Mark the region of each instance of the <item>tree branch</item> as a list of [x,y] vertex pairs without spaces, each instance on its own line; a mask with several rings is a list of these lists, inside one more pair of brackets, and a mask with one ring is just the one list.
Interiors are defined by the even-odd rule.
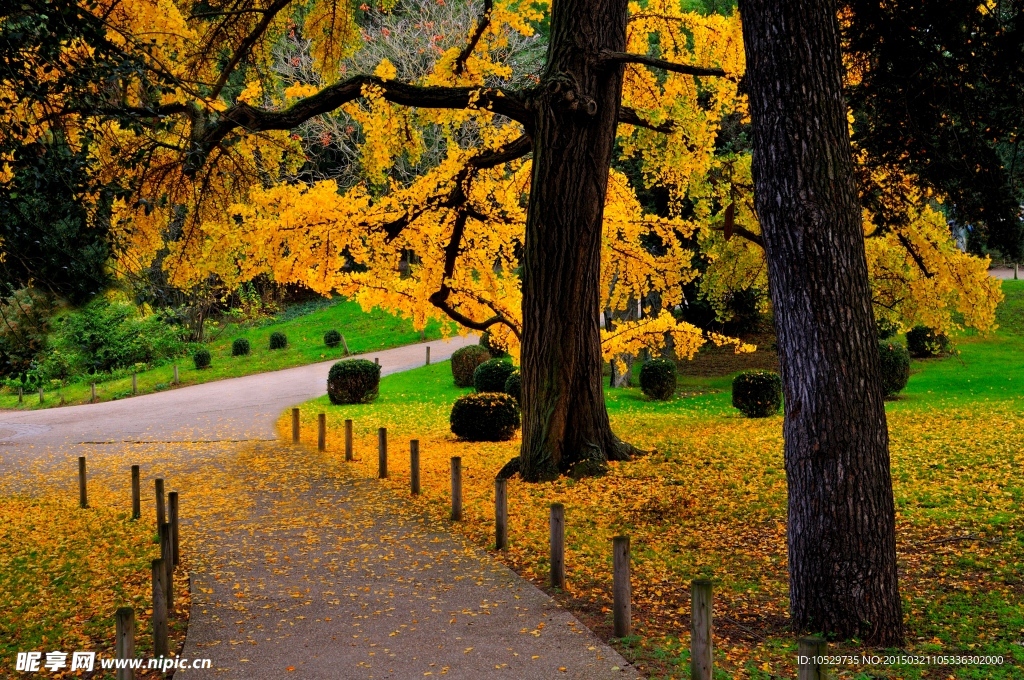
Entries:
[[897,238],[923,273],[926,278],[931,278],[935,275],[928,270],[922,258],[908,238],[903,233],[897,233]]
[[597,57],[600,65],[614,65],[626,63],[636,63],[688,75],[701,76],[727,77],[726,72],[722,69],[702,67],[680,64],[642,55],[622,52],[614,52],[605,50]]
[[[759,246],[764,250],[764,242],[762,236],[751,231],[739,225],[734,225],[732,229],[732,234],[743,238]],[[714,227],[713,230],[718,231],[724,231],[724,227]]]
[[672,121],[667,121],[659,125],[656,125],[642,119],[636,111],[632,108],[624,106],[620,107],[618,119],[619,123],[632,125],[668,134],[674,130],[676,124]]
[[465,68],[466,62],[476,47],[479,41],[490,22],[490,17],[492,9],[492,0],[484,0],[484,7],[475,29],[469,41],[457,57],[454,63],[454,74],[461,75]]
[[209,99],[216,99],[226,84],[232,72],[241,60],[245,58],[251,48],[264,34],[277,14],[289,4],[292,0],[276,0],[263,11],[263,16],[256,26],[242,41],[222,70],[219,77],[213,87]]

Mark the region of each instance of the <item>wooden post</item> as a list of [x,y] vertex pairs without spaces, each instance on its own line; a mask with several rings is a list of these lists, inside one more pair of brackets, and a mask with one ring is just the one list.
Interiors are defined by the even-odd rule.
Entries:
[[180,563],[179,534],[179,498],[177,490],[168,493],[168,523],[170,527],[170,534],[172,550],[173,566],[177,567]]
[[550,517],[549,521],[550,537],[550,582],[553,587],[564,589],[565,585],[564,540],[564,506],[560,503],[553,503],[550,507]]
[[157,657],[165,657],[169,655],[168,640],[168,611],[166,597],[166,589],[164,583],[166,576],[166,570],[162,558],[152,561],[152,593],[153,605],[152,616],[153,638],[153,654]]
[[[115,613],[115,659],[133,659],[135,655],[135,646],[134,642],[135,630],[134,610],[130,607],[121,607]],[[116,680],[134,680],[134,673],[131,668],[119,668],[116,672]]]
[[95,382],[91,384],[91,398],[90,403],[95,403],[96,401],[96,384]]
[[326,451],[326,414],[321,412],[318,416],[318,451]]
[[292,439],[293,443],[298,443],[300,440],[300,408],[292,408]]
[[382,427],[378,429],[378,477],[382,479],[387,478],[388,474],[387,467],[387,429]]
[[505,550],[508,546],[508,529],[507,524],[508,520],[507,497],[507,478],[497,478],[495,481],[495,531],[496,541],[495,545],[497,550]]
[[23,387],[19,387],[18,390],[18,403],[23,403]]
[[141,504],[140,481],[140,465],[131,465],[131,472],[132,506],[132,519],[139,519],[141,516]]
[[825,673],[819,658],[827,653],[827,643],[823,638],[815,636],[801,638],[798,642],[798,680],[825,680]]
[[345,461],[353,461],[353,421],[350,419],[345,419]]
[[179,382],[179,376],[178,367],[176,363],[174,366],[173,364],[173,384],[177,385]]
[[132,393],[133,395],[137,394],[137,373],[133,373],[132,378]]
[[462,488],[461,465],[461,457],[453,457],[450,459],[451,475],[451,492],[452,496],[451,501],[452,506],[451,513],[451,520],[460,522],[463,518],[462,507]]
[[346,355],[350,354],[350,351],[346,341],[345,337],[342,333],[341,336],[341,341]]
[[410,440],[410,482],[411,492],[414,496],[420,494],[420,471],[419,440]]
[[80,506],[82,509],[88,508],[86,478],[86,457],[78,457],[79,484]]
[[691,679],[696,680],[711,680],[713,675],[712,622],[712,584],[710,580],[704,579],[696,579],[691,582]]
[[628,536],[617,536],[613,539],[613,603],[614,637],[621,638],[631,635],[631,597],[630,554],[630,540]]
[[426,348],[426,360],[425,365],[429,366],[430,364],[430,348],[428,345]]
[[166,522],[161,525],[159,535],[160,533],[161,559],[164,565],[165,571],[165,578],[164,582],[165,592],[165,599],[168,612],[173,611],[173,550],[171,540],[170,524]]
[[379,357],[375,357],[374,361],[376,365],[380,365]]
[[43,387],[39,387],[38,393],[39,397],[39,403],[44,403],[44,391]]
[[1014,280],[1018,280],[1018,263],[1014,263],[1014,268],[1013,266],[1014,272]]
[[162,478],[154,479],[155,487],[156,520],[157,531],[166,520],[165,513],[164,481]]

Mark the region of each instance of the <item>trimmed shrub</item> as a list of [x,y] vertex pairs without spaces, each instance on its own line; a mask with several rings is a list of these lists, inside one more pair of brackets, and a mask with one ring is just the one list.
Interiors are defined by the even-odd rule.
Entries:
[[495,358],[484,362],[474,370],[473,379],[474,388],[478,393],[495,392],[503,392],[506,382],[515,369],[509,358]]
[[945,335],[925,326],[918,325],[906,333],[908,351],[911,356],[917,358],[927,358],[937,356],[949,351],[949,340]]
[[771,371],[763,371],[759,370],[740,373],[733,381],[732,390],[732,405],[748,417],[767,417],[777,413],[782,403],[782,382],[779,375]]
[[910,355],[908,351],[903,345],[896,342],[880,342],[881,377],[884,393],[887,397],[894,396],[907,386],[910,374]]
[[327,387],[328,396],[332,404],[343,404],[366,403],[371,402],[377,397],[380,379],[380,366],[371,361],[360,359],[340,361],[334,364],[329,371]]
[[451,368],[455,386],[468,387],[473,386],[473,377],[475,369],[481,364],[492,357],[484,347],[478,345],[470,345],[455,351],[451,357]]
[[497,340],[490,330],[485,330],[481,336],[479,344],[486,349],[493,358],[509,357],[506,347],[498,344]]
[[498,392],[490,392],[464,395],[454,403],[450,416],[451,431],[461,439],[469,441],[505,441],[511,439],[520,425],[520,415],[517,403],[513,397],[507,394]]
[[203,369],[208,368],[211,364],[211,355],[209,351],[205,349],[198,349],[193,355],[194,364],[196,369]]
[[245,356],[250,354],[251,347],[249,341],[244,338],[236,338],[232,344],[232,356]]
[[270,334],[269,343],[269,350],[276,350],[286,348],[288,343],[286,335],[280,332],[274,332]]
[[337,330],[331,329],[326,332],[324,336],[324,342],[327,347],[334,348],[340,344],[341,340],[341,335]]
[[669,359],[657,358],[643,363],[639,373],[639,381],[642,392],[649,397],[656,400],[668,400],[674,395],[677,384],[676,364]]
[[521,373],[519,369],[517,369],[512,373],[510,374],[505,383],[503,391],[516,399],[517,403],[521,401]]

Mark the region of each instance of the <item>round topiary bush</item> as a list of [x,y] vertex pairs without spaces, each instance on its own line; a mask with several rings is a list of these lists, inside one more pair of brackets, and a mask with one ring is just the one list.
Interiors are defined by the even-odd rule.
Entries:
[[249,341],[244,338],[236,338],[232,344],[232,356],[244,356],[249,355],[251,350]]
[[510,374],[505,383],[503,391],[513,397],[517,402],[521,402],[521,373],[519,369],[517,369]]
[[340,344],[341,340],[341,335],[337,330],[331,329],[326,332],[324,336],[324,342],[327,347],[334,348]]
[[473,386],[473,375],[476,368],[481,364],[492,357],[484,347],[477,345],[470,345],[455,351],[451,357],[451,368],[455,385],[459,387],[468,387]]
[[484,362],[475,369],[473,377],[473,386],[478,393],[493,392],[503,392],[506,381],[516,369],[508,358],[495,358]]
[[948,352],[949,348],[949,340],[945,335],[925,326],[919,325],[908,331],[906,335],[908,352],[911,356],[917,358],[930,358]]
[[327,389],[329,398],[332,404],[342,404],[369,403],[377,397],[380,379],[380,366],[371,361],[360,359],[338,361],[331,367],[328,377]]
[[285,334],[280,332],[274,332],[270,334],[269,343],[269,348],[272,350],[282,349],[286,347],[288,342]]
[[900,343],[889,341],[882,341],[880,345],[881,375],[884,393],[887,397],[896,395],[907,385],[910,374],[910,355],[907,349]]
[[656,358],[643,363],[639,373],[639,380],[642,392],[649,397],[656,400],[668,400],[674,395],[677,383],[676,367],[674,362],[668,359]]
[[497,340],[490,330],[485,330],[481,336],[479,344],[486,349],[493,358],[499,358],[508,356],[507,348],[502,345],[498,344]]
[[205,349],[198,349],[193,355],[194,364],[196,369],[203,369],[208,368],[211,364],[211,355],[209,351]]
[[733,380],[732,391],[732,405],[748,417],[767,417],[777,413],[782,403],[782,382],[780,376],[772,371],[759,371],[742,372]]
[[520,415],[517,403],[513,397],[507,394],[498,392],[466,394],[454,402],[450,417],[451,431],[461,439],[471,441],[505,441],[512,438],[515,432],[520,426]]

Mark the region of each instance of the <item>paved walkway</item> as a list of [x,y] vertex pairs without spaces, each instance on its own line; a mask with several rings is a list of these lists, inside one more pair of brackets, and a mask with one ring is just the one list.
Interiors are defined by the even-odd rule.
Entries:
[[[24,477],[27,471],[53,466],[73,471],[75,456],[86,455],[98,474],[142,462],[146,477],[161,476],[182,493],[183,549],[188,550],[192,569],[192,610],[183,658],[212,658],[214,671],[178,671],[183,678],[421,678],[441,675],[456,678],[575,678],[582,680],[639,676],[626,662],[541,591],[435,523],[419,515],[416,508],[372,481],[355,477],[339,459],[276,441],[274,424],[280,413],[291,405],[323,394],[330,361],[320,364],[211,383],[113,402],[28,412],[0,412],[0,472]],[[423,365],[423,344],[375,353],[385,374]],[[438,362],[472,339],[428,343]]]

